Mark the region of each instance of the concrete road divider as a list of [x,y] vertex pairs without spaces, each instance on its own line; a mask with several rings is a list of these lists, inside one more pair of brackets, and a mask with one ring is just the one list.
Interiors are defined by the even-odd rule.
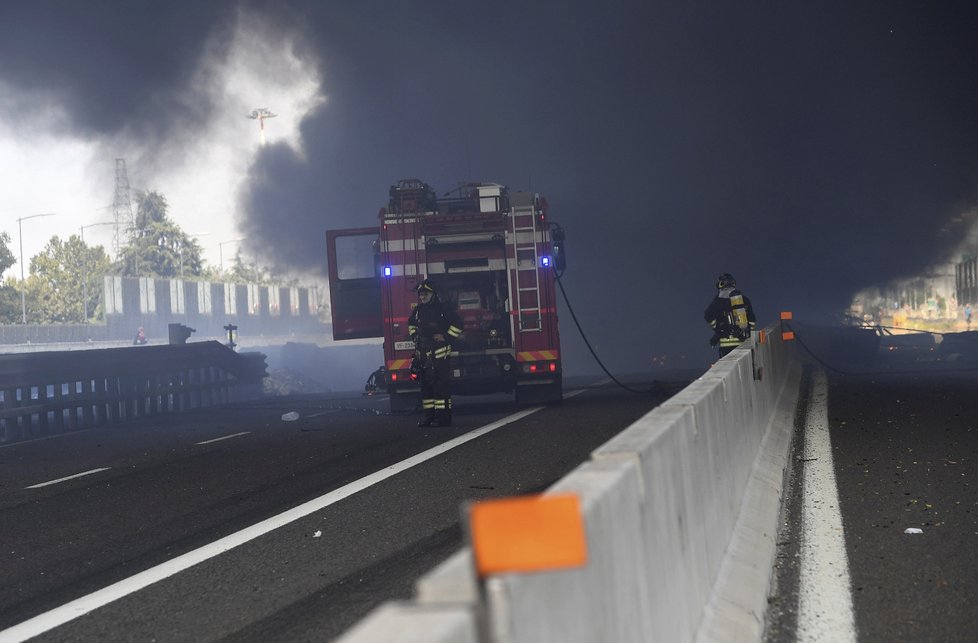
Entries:
[[547,494],[574,493],[579,495],[587,535],[588,563],[585,567],[540,573],[514,573],[492,576],[485,580],[485,589],[489,640],[508,643],[525,643],[545,641],[649,641],[652,629],[647,607],[650,603],[644,575],[646,547],[640,527],[641,515],[636,509],[640,505],[641,487],[638,468],[633,462],[602,462],[590,461],[580,466],[548,490]]
[[416,582],[416,600],[420,603],[460,603],[474,605],[479,598],[479,584],[473,571],[474,565],[472,552],[469,547],[458,551]]
[[477,576],[471,551],[465,548],[418,581],[416,602],[386,604],[340,640],[344,643],[428,640],[451,643],[473,640],[466,628],[453,629],[464,617],[481,643],[592,643],[596,641],[761,641],[783,483],[800,378],[800,366],[773,326],[762,343],[752,339],[715,364],[707,373],[596,450],[590,459],[555,484],[545,495],[570,493],[578,495],[586,533],[587,563],[581,568]]
[[345,634],[339,641],[362,641],[412,643],[479,643],[473,610],[462,605],[427,605],[404,602],[388,602],[375,610]]

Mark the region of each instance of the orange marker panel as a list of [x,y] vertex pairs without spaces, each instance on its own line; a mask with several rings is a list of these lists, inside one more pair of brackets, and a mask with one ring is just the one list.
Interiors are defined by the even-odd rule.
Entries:
[[586,539],[579,498],[573,494],[549,496],[538,495],[482,501],[472,505],[470,514],[472,543],[478,574],[482,577],[495,573],[540,571],[583,566],[587,560]]
[[785,331],[783,332],[782,333],[782,339],[785,341],[795,340],[795,335],[793,331]]
[[789,320],[793,319],[792,312],[784,311],[780,313],[780,319],[783,320]]
[[766,343],[766,338],[767,336],[765,331],[760,329],[759,334],[759,344],[763,344],[762,345]]

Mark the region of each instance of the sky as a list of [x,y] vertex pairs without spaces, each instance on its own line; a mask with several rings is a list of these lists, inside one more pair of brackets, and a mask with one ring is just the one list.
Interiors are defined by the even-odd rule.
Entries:
[[[0,172],[0,229],[10,233],[16,255],[18,217],[54,211],[56,216],[24,221],[24,256],[38,252],[52,233],[71,234],[83,225],[110,220],[116,158],[125,158],[131,186],[166,195],[172,217],[201,243],[211,264],[237,251],[315,279],[323,274],[325,229],[372,226],[392,183],[418,177],[443,192],[472,179],[542,193],[567,234],[569,266],[562,281],[587,337],[609,368],[617,372],[642,372],[664,356],[672,367],[710,363],[709,330],[702,318],[720,272],[733,273],[765,326],[790,309],[797,319],[823,319],[844,309],[859,289],[918,274],[969,251],[978,191],[978,6],[965,2],[847,2],[789,3],[502,1],[337,2],[306,0],[267,2],[65,2],[5,0],[0,25]],[[582,341],[565,311],[561,329],[568,371],[595,369]],[[257,122],[245,116],[259,106],[273,110],[262,146]],[[85,238],[110,245],[113,226],[95,226]]]

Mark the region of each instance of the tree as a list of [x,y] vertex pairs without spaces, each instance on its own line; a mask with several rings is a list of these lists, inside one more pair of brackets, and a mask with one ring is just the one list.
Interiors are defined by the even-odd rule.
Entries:
[[218,266],[204,265],[201,270],[199,275],[196,275],[200,280],[215,283],[221,283],[224,279]]
[[198,243],[169,218],[167,211],[168,207],[165,197],[157,192],[139,193],[135,226],[126,245],[120,252],[120,259],[117,266],[123,276],[152,276],[164,278],[187,276],[200,276],[203,268],[202,250]]
[[30,274],[23,285],[26,289],[25,295],[28,305],[28,322],[33,323],[79,323],[85,321],[85,311],[91,316],[102,317],[102,278],[109,270],[110,260],[102,246],[89,246],[77,235],[72,235],[64,242],[57,236],[52,237],[43,251],[30,260]]
[[257,263],[246,264],[242,258],[240,250],[235,256],[231,269],[224,278],[224,280],[234,283],[265,285],[292,286],[299,286],[298,278],[289,276],[281,272],[274,267],[262,266]]
[[0,275],[16,263],[16,258],[8,246],[11,241],[9,234],[6,232],[0,232]]
[[256,264],[245,264],[242,258],[241,253],[239,250],[235,255],[233,265],[229,275],[229,281],[236,283],[251,284],[267,284],[268,280],[264,270]]
[[[20,320],[20,304],[19,291],[15,288],[16,281],[12,277],[0,286],[0,323],[15,323]],[[4,272],[16,263],[16,259],[8,245],[11,240],[9,234],[5,232],[0,232],[0,273]]]

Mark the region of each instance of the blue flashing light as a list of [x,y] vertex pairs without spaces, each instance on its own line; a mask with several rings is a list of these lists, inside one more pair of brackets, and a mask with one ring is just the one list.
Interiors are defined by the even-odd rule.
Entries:
[[383,271],[384,276],[389,278],[392,274],[392,270],[391,266],[384,266]]
[[541,262],[541,267],[546,268],[550,267],[551,262],[551,258],[548,256],[542,256],[540,260]]

